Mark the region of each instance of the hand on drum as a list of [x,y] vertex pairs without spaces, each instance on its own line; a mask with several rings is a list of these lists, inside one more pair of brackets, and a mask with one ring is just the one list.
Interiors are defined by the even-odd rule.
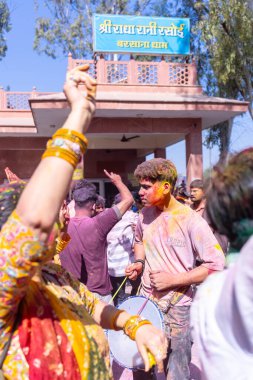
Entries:
[[143,325],[137,330],[135,338],[136,344],[145,364],[145,372],[149,371],[150,367],[150,364],[148,356],[148,350],[154,356],[157,366],[158,372],[163,372],[163,360],[167,357],[168,342],[166,337],[163,332],[152,325]]

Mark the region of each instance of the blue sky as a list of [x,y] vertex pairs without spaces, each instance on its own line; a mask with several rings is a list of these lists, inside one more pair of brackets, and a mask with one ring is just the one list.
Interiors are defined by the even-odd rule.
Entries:
[[[11,8],[12,31],[6,35],[8,47],[7,55],[0,63],[0,85],[4,88],[10,86],[11,91],[31,91],[34,85],[38,91],[53,92],[61,91],[67,66],[67,57],[63,57],[55,60],[44,55],[40,55],[32,50],[33,43],[35,20],[35,13],[33,0],[10,0]],[[248,115],[236,118],[232,133],[231,144],[231,151],[238,151],[242,149],[253,145],[253,123]],[[174,161],[178,169],[178,173],[185,174],[185,151],[184,142],[181,142],[167,149],[167,157]],[[216,163],[218,159],[218,149],[215,147],[210,151],[203,147],[204,169]],[[40,0],[40,3],[44,2]]]

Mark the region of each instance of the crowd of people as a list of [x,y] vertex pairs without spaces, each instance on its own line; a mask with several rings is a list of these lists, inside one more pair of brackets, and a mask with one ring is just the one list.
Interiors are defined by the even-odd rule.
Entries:
[[[126,336],[135,341],[144,363],[144,370],[136,369],[133,373],[134,380],[154,379],[154,373],[150,370],[153,364],[170,380],[189,380],[192,342],[197,345],[203,379],[250,379],[253,362],[251,318],[253,308],[251,290],[252,281],[253,187],[253,148],[235,155],[223,168],[217,166],[206,188],[201,178],[191,182],[188,193],[185,181],[177,186],[177,170],[171,160],[155,158],[139,164],[134,173],[139,183],[139,190],[131,192],[117,173],[104,171],[118,191],[110,208],[105,206],[105,199],[98,194],[94,185],[86,179],[80,179],[70,186],[74,170],[87,148],[88,142],[85,135],[95,110],[96,82],[87,75],[88,66],[81,66],[68,72],[63,90],[72,109],[64,125],[49,140],[41,161],[27,184],[12,176],[9,184],[0,186],[0,277],[0,330],[0,375],[7,379],[68,379],[112,379],[109,349],[103,329],[122,330]],[[149,320],[137,315],[131,315],[120,307],[129,295],[126,290],[126,280],[132,285],[131,295],[140,295],[154,302],[161,314],[164,322],[164,331],[158,330]],[[87,93],[84,97],[80,84],[86,87]]]

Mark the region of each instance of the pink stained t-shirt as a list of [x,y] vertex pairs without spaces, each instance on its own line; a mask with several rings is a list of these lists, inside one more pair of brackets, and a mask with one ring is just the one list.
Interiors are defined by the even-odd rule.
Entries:
[[[188,272],[195,267],[196,258],[201,261],[206,268],[217,271],[224,269],[225,260],[223,252],[206,221],[199,215],[188,207],[178,203],[177,207],[172,211],[162,211],[155,207],[147,207],[142,209],[136,229],[135,244],[143,244],[145,255],[145,267],[142,280],[141,294],[149,298],[152,291],[149,274],[151,270],[159,270],[174,274]],[[162,311],[166,312],[171,303],[179,306],[186,305],[190,305],[193,297],[193,290],[191,286],[184,289],[176,289],[172,291],[152,292],[151,298],[155,299]]]

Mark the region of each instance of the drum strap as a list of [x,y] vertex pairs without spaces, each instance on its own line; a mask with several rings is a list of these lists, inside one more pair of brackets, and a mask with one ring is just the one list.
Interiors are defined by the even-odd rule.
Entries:
[[113,304],[113,302],[118,293],[126,281],[128,277],[126,276],[122,282],[117,290],[112,297],[109,303],[109,304]]
[[137,315],[140,315],[143,310],[145,307],[151,296],[153,292],[153,291],[152,289],[148,296],[139,310],[138,309]]
[[189,286],[184,286],[186,287],[183,287],[174,292],[174,293],[169,303],[170,307],[172,307],[176,305],[188,290],[189,288]]

